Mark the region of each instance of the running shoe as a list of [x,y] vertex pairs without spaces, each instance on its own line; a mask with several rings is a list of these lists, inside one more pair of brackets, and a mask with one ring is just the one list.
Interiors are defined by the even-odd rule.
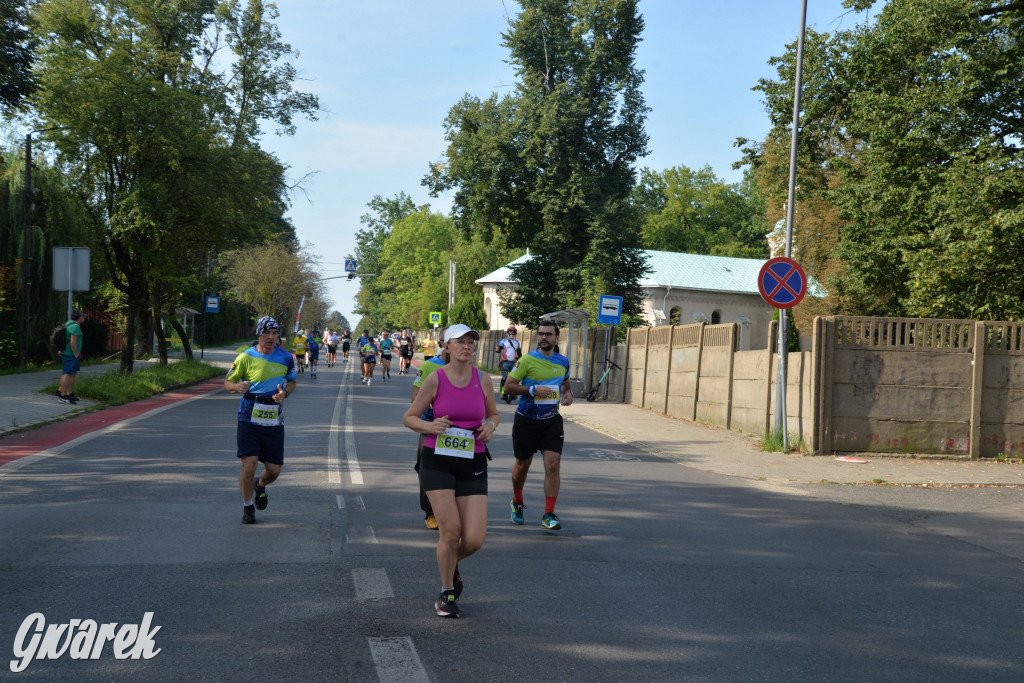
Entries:
[[255,509],[254,505],[247,505],[243,507],[243,515],[241,520],[243,524],[253,524],[256,522],[255,513]]
[[70,398],[69,396],[60,396],[59,398],[59,402],[63,404],[71,404],[73,403]]
[[372,378],[368,378],[366,384],[367,386],[371,386],[372,382]]
[[73,393],[72,393],[68,395],[68,397],[72,404],[76,404],[79,400],[79,398]]
[[438,524],[434,515],[428,515],[425,519],[425,527],[428,529],[438,529]]
[[453,590],[447,590],[441,592],[435,606],[437,616],[457,618],[459,615],[459,610],[457,604],[455,595]]
[[464,586],[462,578],[457,565],[456,565],[453,578],[454,594],[455,599],[458,600],[462,594]]
[[551,530],[560,530],[562,527],[558,517],[553,513],[547,513],[542,517],[541,525],[544,529]]
[[511,509],[511,521],[515,524],[520,525],[524,525],[524,504],[513,501],[510,503]]
[[255,508],[262,511],[266,509],[268,504],[268,499],[265,487],[259,485],[260,478],[256,476],[255,483]]

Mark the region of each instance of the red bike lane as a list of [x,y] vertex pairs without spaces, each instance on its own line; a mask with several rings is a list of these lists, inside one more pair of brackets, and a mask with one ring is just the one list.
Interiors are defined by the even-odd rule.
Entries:
[[178,388],[149,398],[122,405],[84,413],[68,419],[38,428],[0,438],[0,468],[13,461],[55,448],[83,436],[184,400],[202,395],[223,387],[223,380],[221,376],[197,384]]

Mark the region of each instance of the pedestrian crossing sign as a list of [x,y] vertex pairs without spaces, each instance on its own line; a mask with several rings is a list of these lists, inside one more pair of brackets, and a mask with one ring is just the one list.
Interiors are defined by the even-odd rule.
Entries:
[[439,325],[441,322],[441,312],[429,312],[429,324],[434,325]]

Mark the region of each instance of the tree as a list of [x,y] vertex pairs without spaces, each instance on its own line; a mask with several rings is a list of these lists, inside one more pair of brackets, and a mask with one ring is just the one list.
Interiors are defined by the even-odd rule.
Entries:
[[24,98],[31,93],[35,86],[35,80],[32,73],[33,53],[33,42],[28,25],[28,0],[5,0],[0,6],[0,108],[15,109],[20,107]]
[[314,115],[316,99],[290,90],[295,70],[275,63],[292,53],[272,25],[277,10],[259,0],[217,3],[212,0],[107,0],[50,0],[38,9],[40,88],[30,101],[46,123],[68,127],[57,142],[64,171],[80,191],[89,227],[100,246],[115,287],[124,295],[126,344],[121,357],[121,369],[130,373],[134,359],[133,343],[142,317],[148,310],[154,330],[160,331],[159,320],[187,290],[198,290],[198,267],[209,253],[291,230],[284,218],[284,169],[277,160],[258,149],[259,121],[272,120],[288,132],[293,114]]
[[[1024,59],[1024,5],[980,0],[908,0],[887,3],[873,22],[833,35],[814,35],[804,73],[810,74],[801,124],[801,153],[803,178],[825,180],[819,195],[835,206],[843,222],[833,254],[843,263],[826,286],[839,296],[848,313],[1017,319],[1024,315],[1024,244],[1021,239],[1024,119],[1020,110],[1024,87],[1018,75]],[[772,139],[781,142],[785,114],[784,91],[792,92],[793,46],[778,60],[780,80],[761,82],[774,123]],[[860,0],[847,4],[863,10],[874,3]]]
[[[643,120],[647,109],[641,93],[642,73],[635,65],[635,49],[644,25],[635,0],[523,0],[522,9],[502,36],[518,79],[514,94],[482,100],[468,95],[453,107],[444,123],[448,145],[445,162],[434,163],[424,181],[434,194],[454,189],[453,217],[462,232],[478,232],[487,240],[494,232],[503,234],[511,248],[530,248],[536,257],[512,275],[519,283],[517,313],[502,306],[506,315],[530,315],[539,310],[579,305],[599,280],[609,287],[605,294],[622,294],[626,313],[640,311],[639,281],[646,269],[640,246],[638,212],[628,198],[635,182],[635,161],[647,153]],[[542,283],[531,279],[539,272],[545,276]]]
[[308,249],[296,253],[280,242],[269,241],[259,246],[224,253],[222,265],[223,276],[230,288],[229,296],[247,304],[257,317],[272,316],[281,323],[295,319],[300,304],[305,296],[302,312],[305,327],[319,326],[327,318],[326,288],[320,280],[318,264]]
[[677,166],[658,173],[646,168],[641,171],[641,180],[634,192],[634,200],[644,213],[642,232],[645,248],[657,250],[754,258],[767,257],[764,236],[766,232],[762,202],[747,194],[742,186],[727,184],[716,176],[709,165],[695,171],[683,166]]

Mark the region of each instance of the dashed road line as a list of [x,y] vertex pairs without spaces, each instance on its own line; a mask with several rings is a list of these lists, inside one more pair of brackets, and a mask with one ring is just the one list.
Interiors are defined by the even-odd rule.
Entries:
[[428,683],[430,679],[421,661],[410,637],[400,638],[368,638],[369,646],[381,683]]
[[395,594],[388,578],[386,570],[382,568],[358,568],[352,570],[356,599],[361,600],[376,600],[394,598]]

